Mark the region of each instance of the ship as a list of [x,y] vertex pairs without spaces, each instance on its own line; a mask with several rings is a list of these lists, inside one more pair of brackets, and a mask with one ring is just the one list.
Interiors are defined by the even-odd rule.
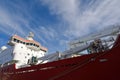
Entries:
[[17,35],[12,35],[10,39],[7,44],[9,45],[7,46],[2,46],[0,49],[0,80],[120,80],[120,27],[119,25],[115,25],[111,27],[107,27],[106,29],[100,31],[93,34],[87,35],[86,36],[71,40],[68,44],[69,44],[69,48],[68,49],[63,51],[64,52],[56,51],[54,53],[47,54],[48,49],[38,42],[33,39],[34,35],[31,31],[28,36],[25,38],[23,38]]

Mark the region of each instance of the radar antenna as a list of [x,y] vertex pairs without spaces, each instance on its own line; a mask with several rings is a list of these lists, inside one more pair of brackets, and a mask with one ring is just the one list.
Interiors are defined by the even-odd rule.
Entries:
[[29,32],[29,34],[27,38],[29,40],[33,40],[34,34],[33,32]]

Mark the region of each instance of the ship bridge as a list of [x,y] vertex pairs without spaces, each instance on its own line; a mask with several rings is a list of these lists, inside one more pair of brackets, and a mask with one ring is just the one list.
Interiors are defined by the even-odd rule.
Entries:
[[27,39],[25,39],[15,34],[16,35],[13,35],[8,43],[9,45],[13,46],[17,43],[23,44],[27,46],[29,48],[37,51],[42,50],[46,52],[47,52],[47,48],[46,48],[42,46],[41,45],[41,44],[33,39],[34,35],[33,37],[33,33],[30,32],[29,37],[28,35]]

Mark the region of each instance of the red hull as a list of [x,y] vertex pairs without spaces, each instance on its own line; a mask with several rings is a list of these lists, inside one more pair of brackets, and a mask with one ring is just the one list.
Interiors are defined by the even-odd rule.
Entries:
[[0,69],[0,80],[120,80],[120,51],[119,53],[120,47],[120,36],[112,49],[108,51],[100,53],[86,55],[78,57],[66,59],[52,62],[44,64],[36,65],[34,65],[31,67],[24,68],[16,70],[14,68],[15,65],[13,65]]

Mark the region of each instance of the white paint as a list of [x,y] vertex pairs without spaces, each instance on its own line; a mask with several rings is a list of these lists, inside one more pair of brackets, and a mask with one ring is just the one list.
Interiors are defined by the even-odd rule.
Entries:
[[[16,68],[20,68],[19,67],[28,65],[28,61],[29,59],[30,61],[33,56],[39,58],[44,56],[45,54],[45,52],[41,50],[38,50],[36,51],[29,48],[25,45],[21,43],[15,43],[13,47],[11,46],[12,47],[5,50],[0,53],[0,64],[8,63],[10,61],[14,60],[18,61],[16,64]],[[38,64],[42,61],[38,61],[38,63],[36,64]]]
[[38,51],[37,51],[27,48],[27,46],[23,44],[19,43],[15,44],[13,52],[14,57],[13,55],[13,60],[16,60],[20,62],[18,62],[21,66],[23,64],[27,64],[29,59],[33,58],[31,57],[33,56],[39,58],[43,56],[44,56],[45,52],[40,50]]

